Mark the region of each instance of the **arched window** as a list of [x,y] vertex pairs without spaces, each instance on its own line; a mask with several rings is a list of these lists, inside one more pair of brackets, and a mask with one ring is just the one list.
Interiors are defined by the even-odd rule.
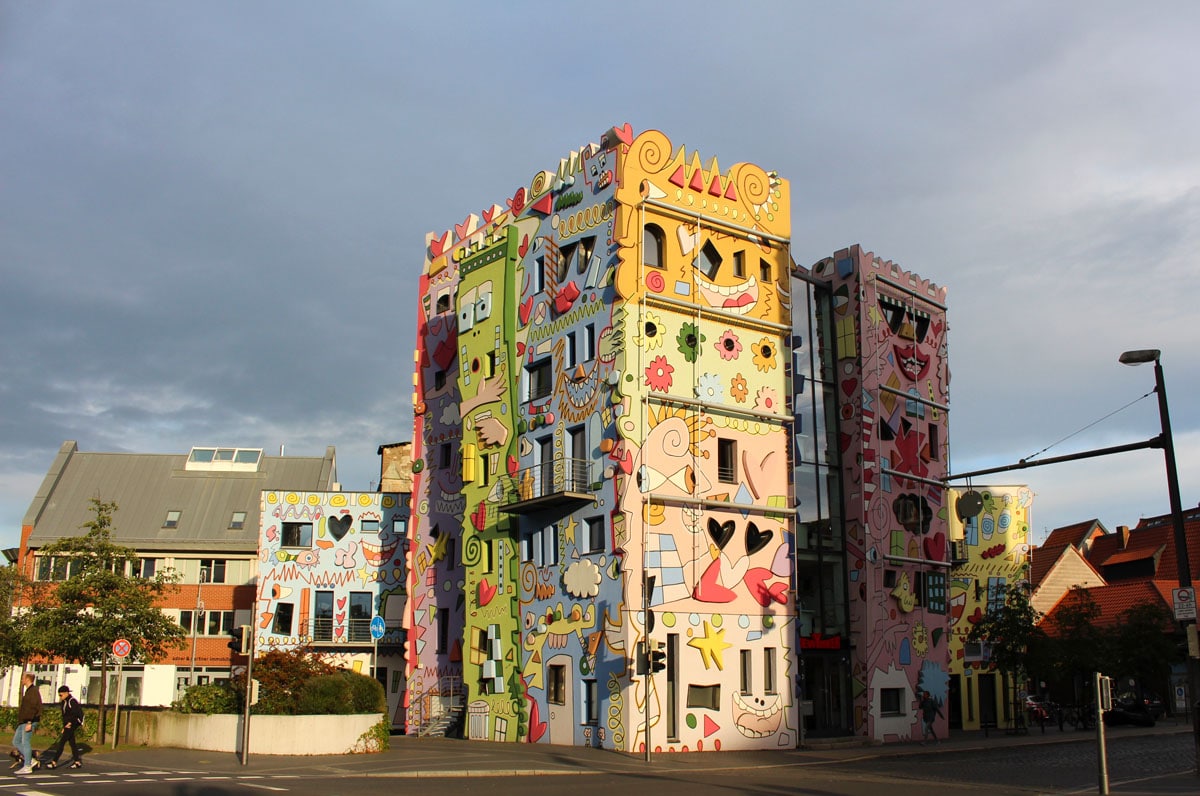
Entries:
[[659,268],[665,268],[664,255],[664,235],[661,228],[653,224],[648,224],[644,226],[643,243],[643,259],[645,266]]

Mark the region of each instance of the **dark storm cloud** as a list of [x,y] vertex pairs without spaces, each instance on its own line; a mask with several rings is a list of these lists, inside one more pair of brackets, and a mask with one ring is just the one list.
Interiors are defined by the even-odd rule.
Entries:
[[[1200,388],[1194,256],[1200,242],[1197,72],[1188,33],[1200,20],[1193,4],[1025,3],[965,8],[943,3],[653,3],[398,4],[73,2],[10,4],[0,14],[0,330],[0,517],[11,544],[33,493],[63,439],[78,439],[83,449],[182,452],[195,443],[250,445],[312,455],[336,444],[343,484],[361,490],[378,477],[377,445],[410,438],[414,293],[425,237],[506,198],[538,172],[618,123],[657,129],[727,168],[739,159],[757,162],[792,180],[794,258],[804,266],[855,241],[950,289],[953,465],[961,469],[1015,461],[1076,431],[1145,392],[1153,373],[1115,364],[1123,348],[1160,347],[1168,370],[1186,504],[1200,498],[1200,405],[1185,398]],[[1080,470],[1013,474],[1035,487],[1037,528],[1100,515],[1112,526],[1165,510],[1160,463],[1140,460]],[[1150,436],[1158,421],[1152,402],[1146,401],[1062,445],[1083,449]]]

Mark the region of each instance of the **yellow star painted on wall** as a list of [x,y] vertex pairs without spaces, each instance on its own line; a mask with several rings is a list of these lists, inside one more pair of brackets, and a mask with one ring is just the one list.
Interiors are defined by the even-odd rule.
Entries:
[[437,562],[443,560],[447,553],[447,541],[450,535],[446,533],[441,533],[432,545],[432,561]]
[[723,672],[723,652],[733,645],[724,641],[725,629],[712,629],[708,621],[703,621],[704,636],[694,638],[687,642],[689,646],[697,649],[701,653],[705,668],[709,669],[713,665]]
[[575,544],[575,535],[578,525],[573,516],[569,517],[568,521],[564,527],[564,532],[565,542],[568,544]]

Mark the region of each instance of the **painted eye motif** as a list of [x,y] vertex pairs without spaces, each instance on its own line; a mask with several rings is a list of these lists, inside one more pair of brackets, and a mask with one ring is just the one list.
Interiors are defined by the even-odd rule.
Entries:
[[492,294],[489,292],[480,295],[475,304],[475,322],[481,322],[489,318],[492,310]]

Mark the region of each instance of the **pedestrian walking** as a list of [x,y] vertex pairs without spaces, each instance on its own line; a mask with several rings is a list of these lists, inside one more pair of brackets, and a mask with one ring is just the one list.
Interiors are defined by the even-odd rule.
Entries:
[[17,774],[28,774],[33,772],[37,765],[32,752],[32,736],[40,721],[42,709],[41,697],[33,673],[26,673],[21,677],[24,688],[18,708],[17,725],[12,742],[22,756],[23,766],[16,771]]
[[78,700],[72,695],[68,686],[64,684],[58,688],[62,718],[62,731],[55,743],[40,755],[40,759],[48,769],[56,769],[58,759],[65,749],[66,744],[70,745],[72,753],[70,768],[82,768],[81,754],[75,738],[76,730],[83,726],[84,718],[83,710]]
[[932,738],[935,743],[939,743],[934,727],[935,718],[942,716],[940,708],[928,691],[922,691],[919,706],[922,722],[922,739],[921,743],[923,746],[928,738]]

